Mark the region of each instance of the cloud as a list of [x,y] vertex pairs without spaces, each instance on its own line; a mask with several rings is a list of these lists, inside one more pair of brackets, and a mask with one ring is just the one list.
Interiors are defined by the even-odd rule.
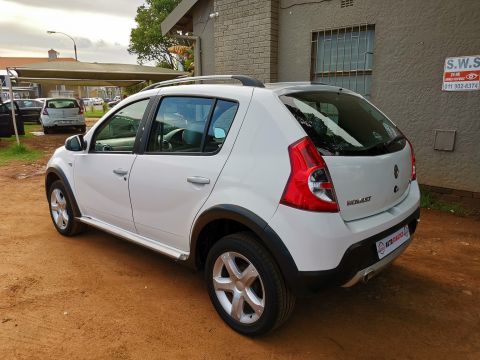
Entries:
[[[2,36],[0,47],[0,56],[7,56],[48,57],[47,51],[52,48],[59,52],[61,57],[74,57],[73,46],[71,40],[65,37],[53,37],[35,29],[24,26],[20,24],[6,23],[0,23],[0,34],[12,34],[9,36]],[[81,37],[75,39],[77,44],[78,56],[80,61],[91,62],[136,63],[136,57],[131,55],[127,51],[127,46],[118,43],[114,43],[101,39],[97,41],[93,41],[87,38]]]
[[113,14],[122,16],[135,17],[137,8],[145,2],[144,0],[110,0],[112,1],[98,0],[68,1],[62,0],[43,0],[40,2],[37,0],[14,0],[16,1],[6,0],[9,2],[20,4],[32,7],[47,8],[59,10],[80,10],[85,12]]

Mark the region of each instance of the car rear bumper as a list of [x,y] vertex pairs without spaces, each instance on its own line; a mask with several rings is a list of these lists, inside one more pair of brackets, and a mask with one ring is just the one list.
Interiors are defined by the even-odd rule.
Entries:
[[85,121],[84,117],[79,117],[59,118],[51,119],[43,117],[42,116],[41,121],[43,126],[48,127],[63,127],[76,126],[80,126],[85,125]]
[[[382,232],[353,245],[348,248],[338,266],[332,269],[320,271],[298,271],[296,278],[294,292],[299,295],[306,295],[314,293],[326,287],[335,286],[339,286],[350,287],[363,280],[368,280],[377,274],[398,257],[410,244],[416,229],[421,209],[417,208],[410,216],[396,225]],[[408,225],[410,233],[410,240],[385,257],[380,260],[377,254],[376,242],[384,238],[405,226]]]
[[[373,269],[371,267],[380,261],[377,252],[375,242],[391,235],[404,226],[408,224],[411,236],[414,233],[419,215],[419,207],[420,193],[418,184],[415,180],[410,185],[408,192],[404,199],[399,203],[385,211],[375,215],[352,221],[344,221],[339,213],[321,213],[298,210],[284,205],[280,205],[268,225],[284,245],[293,265],[285,265],[283,260],[279,265],[290,288],[300,295],[315,292],[325,286],[334,285],[346,285],[353,279],[372,270],[376,272],[381,270],[383,263],[390,263],[387,259]],[[386,257],[391,261],[407,247],[408,243],[401,246]]]

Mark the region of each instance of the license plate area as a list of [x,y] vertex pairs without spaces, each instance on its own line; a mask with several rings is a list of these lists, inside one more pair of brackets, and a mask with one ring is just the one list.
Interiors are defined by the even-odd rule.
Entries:
[[392,234],[388,236],[383,239],[376,242],[377,254],[380,260],[394,251],[410,239],[409,227],[406,225],[401,228]]

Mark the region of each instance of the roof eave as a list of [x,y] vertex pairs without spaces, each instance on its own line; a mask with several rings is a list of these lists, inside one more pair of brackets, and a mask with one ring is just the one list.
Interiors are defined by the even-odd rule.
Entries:
[[182,0],[175,8],[164,20],[161,24],[161,30],[163,35],[165,35],[173,29],[177,27],[178,28],[177,24],[187,15],[192,8],[199,0]]

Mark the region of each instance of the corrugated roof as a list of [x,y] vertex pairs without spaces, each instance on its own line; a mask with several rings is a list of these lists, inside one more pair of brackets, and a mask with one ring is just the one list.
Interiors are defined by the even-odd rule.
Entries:
[[180,76],[189,74],[184,72],[157,67],[127,64],[90,63],[80,62],[64,62],[56,61],[33,64],[22,66],[15,66],[10,69],[17,73],[17,78],[22,81],[36,83],[53,83],[69,85],[102,86],[112,85],[113,86],[128,86],[146,81],[161,81],[173,79]]

